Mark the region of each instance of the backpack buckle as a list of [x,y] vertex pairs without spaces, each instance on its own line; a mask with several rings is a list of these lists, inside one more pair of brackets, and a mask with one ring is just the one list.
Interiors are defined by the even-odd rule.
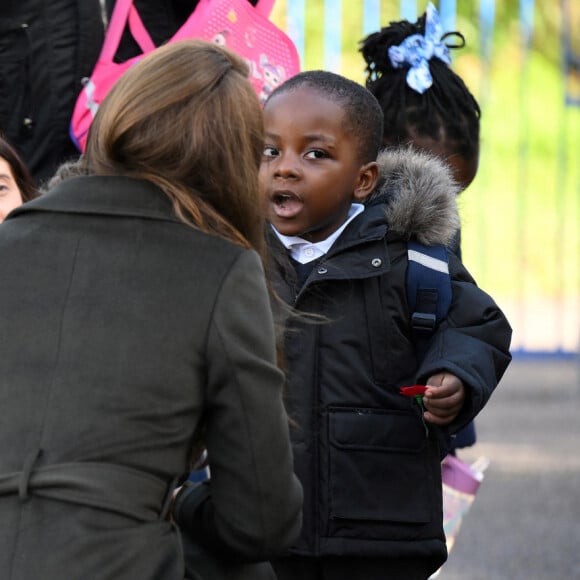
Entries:
[[411,321],[413,329],[420,332],[431,332],[435,329],[436,325],[436,315],[432,314],[419,312],[414,312],[411,318]]

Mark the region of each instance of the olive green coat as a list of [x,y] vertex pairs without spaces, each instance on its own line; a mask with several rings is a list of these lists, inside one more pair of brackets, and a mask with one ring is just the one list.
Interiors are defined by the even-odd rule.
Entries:
[[179,529],[166,518],[168,500],[176,480],[188,474],[193,447],[202,421],[213,475],[199,524],[216,547],[247,561],[282,550],[294,540],[300,528],[301,488],[293,475],[287,418],[282,402],[283,375],[275,365],[274,330],[262,268],[257,254],[180,223],[165,195],[148,182],[118,177],[79,177],[64,182],[48,194],[14,211],[0,227],[0,513],[0,577],[4,580],[171,580],[185,577]]

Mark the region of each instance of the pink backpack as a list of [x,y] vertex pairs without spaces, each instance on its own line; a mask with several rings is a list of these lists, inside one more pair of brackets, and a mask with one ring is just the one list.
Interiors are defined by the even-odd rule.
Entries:
[[[259,0],[255,7],[246,0],[200,0],[195,10],[167,44],[189,38],[198,38],[226,46],[246,59],[250,69],[250,80],[262,103],[277,85],[300,71],[300,64],[297,50],[290,38],[268,19],[274,4],[275,0]],[[137,11],[132,0],[117,0],[109,24],[101,52],[90,78],[86,80],[74,108],[70,125],[71,138],[80,151],[84,152],[89,128],[100,104],[114,84],[127,69],[156,48]],[[131,33],[143,53],[122,63],[115,63],[114,58],[127,22]]]

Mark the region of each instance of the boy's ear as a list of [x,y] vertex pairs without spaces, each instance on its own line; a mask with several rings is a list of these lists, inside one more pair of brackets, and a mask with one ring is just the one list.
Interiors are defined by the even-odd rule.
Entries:
[[373,161],[361,166],[353,195],[354,199],[358,201],[362,201],[372,193],[376,187],[379,176],[379,168],[377,163]]

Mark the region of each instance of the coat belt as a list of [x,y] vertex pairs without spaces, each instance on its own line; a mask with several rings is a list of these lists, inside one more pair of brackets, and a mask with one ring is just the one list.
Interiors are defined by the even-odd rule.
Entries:
[[38,467],[30,465],[21,471],[0,475],[0,496],[17,494],[23,501],[30,495],[107,510],[142,521],[152,521],[166,518],[177,479],[169,483],[149,473],[125,466],[100,462],[70,462]]

